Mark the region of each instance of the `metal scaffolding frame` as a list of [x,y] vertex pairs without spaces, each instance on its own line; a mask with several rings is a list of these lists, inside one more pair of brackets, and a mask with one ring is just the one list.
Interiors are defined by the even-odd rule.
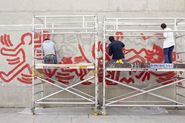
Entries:
[[[146,87],[141,88],[133,86],[133,85],[122,83],[118,81],[106,77],[106,72],[109,71],[123,71],[127,72],[132,71],[174,71],[176,72],[185,71],[185,65],[182,60],[181,58],[181,61],[176,61],[173,68],[158,68],[156,69],[150,68],[150,63],[144,64],[142,65],[138,64],[126,63],[122,65],[118,64],[106,63],[106,45],[107,37],[110,36],[123,36],[129,38],[141,38],[141,35],[135,33],[139,33],[144,32],[147,34],[144,36],[156,37],[157,35],[152,35],[149,33],[160,32],[164,32],[163,30],[159,30],[160,24],[164,22],[166,22],[168,26],[172,27],[172,31],[169,32],[175,32],[175,39],[183,37],[185,33],[185,18],[106,18],[105,16],[103,24],[103,103],[102,107],[103,109],[103,113],[106,113],[106,108],[108,107],[119,106],[149,106],[172,107],[185,107],[185,96],[182,94],[180,94],[179,90],[185,89],[184,85],[179,85],[179,83],[181,83],[185,84],[185,79],[183,75],[183,77],[177,76],[171,80],[170,81],[174,81],[166,84],[162,84],[168,82],[168,81],[161,82],[163,83],[150,88]],[[110,81],[117,84],[120,88],[120,86],[128,89],[134,90],[133,91],[114,97],[108,98],[107,95],[109,94],[106,89],[108,89],[107,85],[106,84],[106,80]],[[175,95],[175,99],[172,99],[166,96],[161,95],[153,92],[154,91],[168,87],[172,85],[174,85],[174,89],[176,93]],[[146,94],[163,100],[150,100],[148,101],[143,99],[143,100],[138,101],[136,100],[130,101],[127,99],[132,99],[135,97],[143,95]],[[185,52],[177,52],[177,56],[179,54],[185,54]],[[116,32],[122,32],[125,34],[120,33],[119,35],[116,35]],[[178,99],[180,98],[179,97],[183,98],[183,101]],[[158,35],[159,38],[163,38],[163,37]],[[178,25],[182,25],[179,29]],[[177,33],[184,33],[184,34],[178,34],[177,36]]]
[[[98,78],[97,74],[98,66],[98,55],[97,51],[98,45],[97,43],[98,39],[98,20],[97,16],[93,15],[43,15],[39,16],[34,16],[33,19],[33,40],[34,38],[35,33],[41,32],[43,34],[50,34],[51,36],[56,35],[89,35],[93,35],[92,39],[95,44],[95,60],[91,63],[66,64],[44,64],[36,59],[35,58],[35,50],[40,50],[34,48],[34,41],[33,44],[33,50],[32,54],[34,59],[33,62],[34,69],[36,72],[33,77],[32,90],[32,112],[35,113],[35,109],[38,103],[39,104],[63,104],[72,105],[70,104],[78,105],[82,104],[83,105],[93,105],[95,111],[97,110],[98,106]],[[48,81],[43,75],[38,74],[37,70],[40,69],[52,69],[54,68],[75,69],[85,69],[93,71],[91,76],[89,76],[84,80],[76,82],[75,84],[69,85],[64,84],[52,78],[49,79],[53,81],[53,82]],[[80,85],[84,82],[89,81],[87,80],[92,80],[94,94],[92,95],[87,92],[81,90],[76,88],[76,86]],[[59,90],[55,92],[51,92],[50,94],[43,94],[46,90],[43,84],[46,83],[52,86],[58,88]],[[70,98],[66,97],[64,98],[56,97],[50,98],[64,91],[69,93],[70,94],[77,96],[79,98]],[[38,82],[34,79],[40,80],[40,82]]]
[[[26,24],[4,25],[0,25],[0,27],[6,27],[0,29],[4,31],[33,31],[32,39],[34,39],[35,32],[41,31],[43,35],[48,33],[43,31],[49,30],[49,33],[55,35],[58,34],[93,34],[95,39],[95,59],[94,63],[72,64],[49,64],[35,63],[36,59],[33,60],[32,64],[35,71],[39,69],[51,69],[55,68],[78,69],[85,69],[94,70],[94,74],[90,77],[85,80],[79,82],[72,85],[68,86],[57,81],[51,78],[54,83],[49,82],[48,80],[44,79],[42,75],[34,74],[33,78],[32,89],[32,108],[33,114],[38,103],[39,104],[73,104],[94,105],[96,111],[98,107],[98,100],[99,92],[97,71],[98,69],[97,50],[97,42],[98,30],[97,32],[98,25],[97,16],[91,15],[66,15],[62,16],[49,15],[45,16],[34,16],[32,24]],[[166,69],[162,68],[158,69],[152,69],[148,67],[147,63],[146,67],[140,67],[136,65],[132,64],[128,67],[118,65],[118,67],[107,67],[105,61],[105,42],[108,36],[117,36],[114,32],[147,32],[165,32],[161,30],[140,29],[136,30],[132,29],[127,29],[123,26],[130,27],[138,26],[143,27],[148,27],[150,28],[158,26],[162,21],[171,20],[168,24],[173,27],[172,32],[176,33],[176,39],[181,38],[185,36],[185,34],[178,34],[181,33],[185,33],[185,29],[179,29],[178,25],[185,26],[185,18],[105,18],[104,23],[103,32],[104,36],[103,45],[103,102],[102,106],[104,110],[106,107],[115,106],[151,106],[174,107],[185,107],[185,102],[179,101],[179,98],[185,98],[185,96],[179,92],[185,88],[185,86],[178,84],[181,83],[185,83],[185,78],[178,76],[172,80],[173,82],[168,84],[162,85],[157,85],[153,88],[138,88],[131,85],[125,84],[115,80],[110,79],[105,76],[107,71],[174,71],[178,72],[181,71],[185,71],[184,60],[176,61],[174,65],[175,67],[170,69]],[[135,90],[126,94],[111,98],[106,99],[106,81],[104,80],[108,80],[118,84],[118,85],[129,88]],[[176,100],[157,94],[153,93],[153,91],[165,88],[170,86],[175,85],[176,96]],[[84,82],[93,79],[94,83],[94,96],[87,93],[75,88],[78,84],[79,85]],[[163,99],[162,101],[127,101],[125,100],[144,94],[146,94]],[[50,101],[45,101],[50,97],[62,92],[65,91],[78,96],[81,98],[71,99],[72,98],[67,99],[57,98],[59,99],[50,98]],[[67,20],[66,22],[47,22],[48,18],[67,18],[69,17],[74,18],[72,17],[82,18],[82,21],[71,21]],[[44,95],[44,82],[59,89],[60,90],[48,95]],[[79,27],[61,27],[62,24],[76,24],[82,25]],[[129,38],[136,37],[140,38],[142,35],[129,34],[129,33],[123,36]],[[155,102],[160,103],[167,102],[174,103],[168,105],[156,104],[158,105],[150,104],[142,104],[145,103],[156,103]],[[33,40],[32,51],[33,58],[35,58],[35,53],[34,44]],[[158,23],[145,22],[146,20],[159,21]],[[127,103],[134,102],[134,105],[128,104],[117,104],[117,102],[122,103]],[[84,20],[87,17],[94,18],[93,20],[89,21]],[[184,55],[185,51],[181,52],[179,51],[176,55]],[[135,22],[135,20],[144,20],[144,22]],[[155,37],[155,35],[148,34],[147,36]],[[41,82],[34,81],[36,77]],[[38,91],[36,91],[36,86],[41,89]],[[129,20],[129,22],[124,22],[125,20]],[[40,98],[37,97],[39,94]],[[87,25],[90,24],[90,27]]]

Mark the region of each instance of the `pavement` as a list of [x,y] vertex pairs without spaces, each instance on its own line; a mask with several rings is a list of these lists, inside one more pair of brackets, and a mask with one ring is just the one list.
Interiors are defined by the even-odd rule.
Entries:
[[161,108],[155,107],[157,108],[145,108],[141,107],[131,108],[121,108],[123,107],[115,108],[108,108],[107,111],[107,115],[93,115],[93,111],[91,108],[83,107],[60,107],[58,108],[37,108],[36,111],[36,115],[32,115],[32,114],[29,108],[0,108],[0,123],[137,123],[185,123],[185,110],[168,110]]

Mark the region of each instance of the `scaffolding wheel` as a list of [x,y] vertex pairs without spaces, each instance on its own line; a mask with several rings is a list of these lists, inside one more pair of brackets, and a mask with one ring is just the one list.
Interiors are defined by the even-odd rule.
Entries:
[[35,111],[35,107],[31,108],[32,115],[36,115]]
[[102,115],[107,115],[106,111],[101,111]]
[[101,111],[95,111],[91,114],[95,116],[103,115]]
[[106,109],[104,108],[102,108],[101,113],[103,115],[107,115]]
[[179,108],[177,107],[175,107],[175,110],[179,110]]

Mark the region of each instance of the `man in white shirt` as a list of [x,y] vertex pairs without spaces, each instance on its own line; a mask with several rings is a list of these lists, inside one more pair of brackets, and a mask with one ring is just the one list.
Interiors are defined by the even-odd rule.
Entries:
[[57,49],[56,51],[56,46],[54,42],[51,40],[50,41],[47,37],[47,39],[45,39],[43,43],[41,45],[44,56],[44,63],[47,64],[57,64],[57,58],[56,53]]
[[164,31],[167,31],[163,33],[163,37],[165,38],[163,44],[164,59],[164,63],[172,63],[172,56],[173,50],[175,45],[174,34],[170,28],[167,28],[167,26],[164,22],[163,24],[162,22],[161,27]]

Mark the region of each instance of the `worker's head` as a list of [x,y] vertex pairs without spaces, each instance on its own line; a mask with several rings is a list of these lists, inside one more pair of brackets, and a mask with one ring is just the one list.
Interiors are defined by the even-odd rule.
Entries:
[[113,36],[110,36],[109,39],[110,42],[113,42],[115,40]]
[[162,23],[161,26],[162,29],[164,29],[168,26],[164,23]]

